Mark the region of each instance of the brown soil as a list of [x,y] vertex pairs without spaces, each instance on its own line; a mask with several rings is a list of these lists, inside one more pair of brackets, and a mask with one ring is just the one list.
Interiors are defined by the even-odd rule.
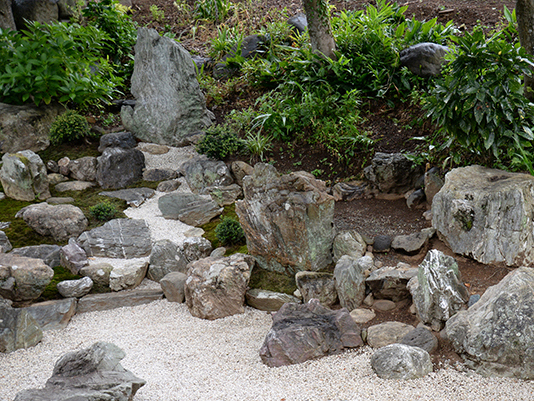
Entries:
[[[363,199],[350,202],[337,202],[334,222],[338,229],[354,229],[371,238],[379,234],[395,235],[412,233],[430,225],[423,217],[424,209],[408,210],[404,199],[393,201],[370,199]],[[217,33],[215,24],[206,22],[194,22],[170,0],[133,0],[133,17],[139,24],[175,33],[181,40],[182,45],[193,53],[206,56],[210,40]],[[503,6],[514,9],[515,2],[511,0],[416,0],[399,3],[408,6],[407,16],[413,16],[420,20],[428,20],[436,17],[443,23],[451,20],[462,29],[471,29],[478,24],[492,28],[502,23]],[[375,139],[381,139],[375,147],[375,151],[394,152],[413,150],[416,144],[411,137],[428,135],[432,128],[429,123],[421,127],[412,127],[412,122],[420,111],[404,104],[392,108],[381,102],[371,102],[363,107],[367,118],[366,127]],[[363,153],[356,156],[352,166],[340,165],[323,149],[296,144],[275,144],[268,158],[281,172],[321,169],[325,172],[321,177],[331,183],[340,180],[361,176],[361,169],[369,160],[369,156]],[[301,2],[293,0],[245,1],[236,0],[242,6],[225,24],[238,24],[245,34],[250,34],[268,22],[280,18],[281,11],[291,16],[302,10]],[[464,281],[472,294],[481,294],[490,286],[499,282],[511,269],[495,265],[483,265],[468,258],[455,255],[439,239],[434,239],[428,248],[436,248],[456,258]],[[253,103],[257,94],[238,87],[229,97],[224,105],[215,110],[220,123],[226,113],[235,108],[239,109]],[[417,318],[409,312],[409,302],[400,303],[395,310],[388,312],[377,312],[377,316],[367,326],[385,321],[395,320],[417,325]],[[374,255],[385,265],[396,265],[400,260],[416,266],[422,261],[428,249],[424,249],[417,255],[405,255],[395,252]],[[440,347],[434,356],[434,363],[460,360],[448,343],[440,339]],[[330,4],[335,5],[335,12],[347,9],[362,9],[375,1],[355,0],[331,0]],[[156,4],[166,15],[162,21],[154,22],[149,7]],[[187,0],[180,3],[193,7],[194,0]]]

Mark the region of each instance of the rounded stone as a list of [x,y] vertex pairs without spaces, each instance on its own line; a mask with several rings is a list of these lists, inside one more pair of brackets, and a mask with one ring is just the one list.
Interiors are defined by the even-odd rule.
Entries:
[[430,353],[434,352],[438,347],[438,341],[436,337],[426,328],[419,327],[404,336],[400,341],[401,345],[402,344],[413,346],[421,348]]
[[369,309],[359,308],[357,308],[350,312],[350,315],[352,319],[353,319],[355,323],[362,324],[366,323],[370,321],[376,316],[375,312]]
[[381,300],[376,300],[373,304],[373,308],[380,311],[388,311],[392,310],[396,308],[396,305],[394,301],[383,299],[379,299]]
[[388,252],[390,249],[392,241],[392,237],[388,235],[379,235],[374,238],[373,245],[373,251],[376,252]]

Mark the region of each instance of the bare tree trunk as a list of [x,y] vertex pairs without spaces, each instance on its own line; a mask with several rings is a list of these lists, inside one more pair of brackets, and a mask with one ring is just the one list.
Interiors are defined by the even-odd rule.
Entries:
[[[517,0],[516,5],[516,12],[518,27],[518,32],[521,45],[529,55],[534,55],[534,0]],[[534,100],[534,77],[526,76],[524,77],[525,89],[525,96],[530,100]]]
[[334,52],[336,47],[332,32],[330,21],[330,17],[328,0],[303,0],[303,4],[308,23],[308,27],[312,49],[316,53],[320,54],[328,58],[335,58]]

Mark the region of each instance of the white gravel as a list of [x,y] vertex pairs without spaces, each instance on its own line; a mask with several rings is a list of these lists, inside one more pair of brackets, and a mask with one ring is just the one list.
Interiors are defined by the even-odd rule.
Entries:
[[372,371],[369,360],[372,351],[367,348],[287,367],[269,368],[261,362],[258,351],[271,324],[271,316],[265,312],[247,308],[245,313],[214,321],[209,321],[191,317],[185,305],[162,300],[145,305],[76,315],[66,329],[45,332],[43,341],[35,347],[6,354],[0,354],[0,401],[11,401],[22,389],[42,387],[51,375],[54,362],[66,352],[88,347],[98,340],[112,342],[125,350],[127,356],[122,363],[125,368],[147,381],[134,398],[135,401],[229,400],[296,400],[363,400],[367,401],[402,400],[534,400],[533,383],[510,379],[487,379],[474,374],[461,373],[452,368],[437,371],[424,378],[410,381],[380,380]]

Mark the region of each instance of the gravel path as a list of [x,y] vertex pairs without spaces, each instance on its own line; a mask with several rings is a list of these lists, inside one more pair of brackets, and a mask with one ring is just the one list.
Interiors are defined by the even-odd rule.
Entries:
[[145,305],[76,315],[66,329],[45,332],[43,341],[35,347],[6,354],[0,354],[0,401],[12,401],[18,391],[28,388],[42,387],[51,375],[54,362],[66,352],[87,347],[98,341],[112,342],[125,350],[127,357],[122,361],[123,366],[148,382],[136,395],[134,401],[253,400],[269,401],[340,400],[384,401],[389,400],[534,400],[533,386],[530,382],[508,379],[487,379],[474,374],[461,373],[452,368],[437,371],[422,379],[409,381],[381,380],[373,373],[369,360],[372,351],[367,348],[287,367],[270,368],[262,364],[258,351],[271,324],[269,313],[247,308],[245,313],[214,321],[209,321],[191,317],[185,305],[162,300]]

